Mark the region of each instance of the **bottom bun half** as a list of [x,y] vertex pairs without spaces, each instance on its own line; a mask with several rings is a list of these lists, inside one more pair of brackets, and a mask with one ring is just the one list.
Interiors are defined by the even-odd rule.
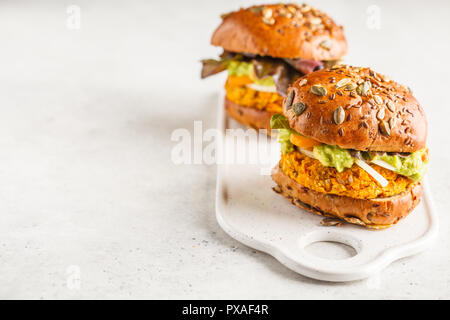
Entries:
[[252,128],[257,129],[266,129],[269,131],[267,132],[270,136],[270,119],[274,113],[269,112],[264,110],[242,106],[231,101],[225,98],[225,109],[228,115],[240,123]]
[[281,168],[277,165],[272,171],[272,179],[279,185],[273,190],[290,200],[294,205],[320,215],[341,219],[351,223],[360,225],[371,228],[381,229],[389,227],[408,215],[419,203],[423,190],[422,184],[420,182],[413,184],[405,191],[397,195],[385,198],[365,199],[359,199],[317,192],[303,186],[290,178],[282,172]]

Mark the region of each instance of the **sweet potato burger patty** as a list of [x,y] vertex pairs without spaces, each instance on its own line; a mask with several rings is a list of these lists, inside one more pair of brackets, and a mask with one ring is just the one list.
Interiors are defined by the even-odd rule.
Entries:
[[385,188],[378,184],[374,179],[358,166],[354,165],[350,168],[346,169],[342,172],[338,172],[335,168],[323,166],[319,161],[306,156],[298,151],[281,154],[280,166],[283,172],[292,179],[304,186],[318,192],[360,199],[370,199],[388,197],[396,195],[408,189],[409,186],[415,183],[410,179],[396,173],[373,164],[371,166],[390,182]]
[[239,105],[251,108],[254,108],[280,114],[282,111],[282,107],[283,97],[276,93],[259,91],[246,87],[247,84],[253,83],[253,80],[247,76],[229,76],[225,84],[226,96],[227,99]]

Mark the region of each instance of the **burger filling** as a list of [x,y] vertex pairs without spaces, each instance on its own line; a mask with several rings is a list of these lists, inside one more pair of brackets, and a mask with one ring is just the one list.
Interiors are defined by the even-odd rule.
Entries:
[[203,66],[202,71],[202,79],[223,71],[228,71],[228,77],[225,87],[227,99],[235,103],[243,106],[276,113],[281,113],[282,109],[282,101],[286,94],[288,85],[294,81],[299,77],[317,70],[321,69],[325,66],[333,66],[338,61],[329,61],[325,62],[305,59],[281,59],[252,55],[238,54],[225,51],[221,56],[220,60],[207,59],[202,61]]
[[285,174],[303,186],[318,192],[333,194],[361,199],[368,199],[380,197],[389,197],[400,193],[404,191],[414,182],[408,178],[376,165],[370,165],[376,170],[386,179],[388,180],[388,184],[384,187],[374,181],[374,180],[366,171],[355,165],[340,172],[336,168],[325,166],[318,160],[309,157],[297,150],[281,155],[280,167]]
[[265,110],[274,113],[282,113],[282,105],[283,97],[276,93],[269,91],[273,86],[258,84],[264,88],[262,89],[268,88],[265,90],[252,88],[250,85],[255,83],[250,76],[229,76],[225,84],[226,96],[228,100],[245,107],[255,108],[261,110]]
[[395,153],[362,151],[343,149],[337,146],[331,146],[306,137],[291,129],[286,118],[282,115],[273,115],[271,122],[271,127],[279,130],[278,140],[281,145],[281,154],[280,167],[285,174],[300,184],[315,191],[360,199],[369,199],[394,196],[406,190],[413,184],[422,180],[427,168],[428,160],[428,148],[411,153]]

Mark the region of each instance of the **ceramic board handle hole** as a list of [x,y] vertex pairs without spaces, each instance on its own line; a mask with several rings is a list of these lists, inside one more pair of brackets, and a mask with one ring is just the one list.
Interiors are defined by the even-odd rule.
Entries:
[[298,244],[300,248],[298,248],[309,255],[324,259],[337,260],[349,259],[356,256],[361,252],[362,246],[361,241],[345,233],[333,231],[318,230],[305,235],[299,239]]
[[310,244],[305,247],[306,252],[321,258],[333,260],[338,260],[347,259],[357,255],[357,251],[353,247],[343,243],[334,241],[318,241]]

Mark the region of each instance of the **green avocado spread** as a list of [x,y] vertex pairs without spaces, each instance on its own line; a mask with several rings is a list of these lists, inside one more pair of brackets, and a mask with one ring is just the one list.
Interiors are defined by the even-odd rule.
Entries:
[[351,156],[349,151],[341,148],[337,146],[333,146],[324,144],[317,146],[315,146],[313,152],[316,159],[320,161],[322,165],[330,167],[335,167],[338,172],[342,172],[346,168],[350,168],[353,164],[355,159]]
[[255,84],[263,86],[275,86],[274,79],[270,76],[265,77],[261,79],[257,78],[254,71],[253,63],[249,62],[240,61],[232,60],[227,64],[227,68],[229,76],[249,76],[253,80]]
[[385,154],[381,155],[375,155],[371,160],[382,160],[389,164],[395,168],[398,174],[406,176],[415,181],[421,181],[427,170],[428,162],[422,160],[422,157],[426,151],[426,149],[423,149],[412,153],[406,157],[402,157],[397,155],[391,155]]

